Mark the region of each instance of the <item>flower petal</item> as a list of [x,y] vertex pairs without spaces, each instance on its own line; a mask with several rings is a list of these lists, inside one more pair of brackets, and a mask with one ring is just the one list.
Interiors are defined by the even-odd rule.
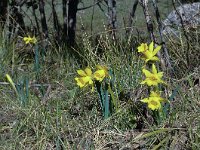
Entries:
[[145,69],[142,69],[142,72],[146,75],[144,76],[148,77],[152,76],[152,73],[149,71]]
[[36,44],[35,43],[37,42],[37,38],[36,40],[35,35],[32,39],[32,43]]
[[92,72],[91,68],[87,67],[85,70],[85,73],[89,76],[93,75],[92,74]]
[[154,46],[154,42],[152,41],[149,45],[149,51],[152,52],[153,52]]
[[88,75],[84,72],[86,71],[81,70],[77,70],[77,72],[80,76],[84,77]]
[[81,88],[84,87],[86,83],[83,79],[83,77],[79,78],[75,78],[76,81],[78,86]]
[[151,91],[150,96],[151,97],[160,97],[160,92],[158,91]]
[[157,70],[155,64],[152,64],[152,72],[153,74],[157,74]]
[[94,75],[93,75],[96,80],[101,81],[105,78],[106,75],[104,70],[98,70],[94,72]]
[[26,41],[28,40],[28,37],[24,37],[23,40]]
[[161,105],[160,101],[157,100],[152,98],[153,97],[150,97],[148,103],[148,107],[152,110],[154,110],[161,109]]
[[138,49],[138,52],[145,52],[148,48],[147,44],[146,43],[142,43],[137,49]]
[[162,78],[163,76],[163,72],[158,72],[160,73],[157,73],[158,78]]
[[158,57],[157,56],[153,56],[153,58],[152,56],[150,60],[153,61],[160,61]]
[[93,80],[91,79],[87,82],[91,85],[93,84]]
[[147,98],[143,98],[145,99],[140,100],[141,102],[148,103],[149,99]]
[[105,69],[100,65],[96,65],[96,68],[100,70]]
[[153,86],[151,85],[156,86],[158,85],[158,82],[150,79],[148,78],[147,77],[146,82],[148,86]]
[[154,55],[158,54],[157,53],[161,48],[161,46],[158,46],[154,49],[153,54]]

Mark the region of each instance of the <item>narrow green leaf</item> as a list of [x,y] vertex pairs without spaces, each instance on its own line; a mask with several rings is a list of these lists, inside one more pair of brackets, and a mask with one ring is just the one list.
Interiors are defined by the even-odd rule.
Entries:
[[6,74],[6,77],[9,83],[10,83],[12,87],[15,91],[18,96],[18,92],[15,86],[15,84],[9,74]]
[[114,93],[111,88],[109,84],[108,89],[109,94],[110,92],[111,98],[112,104],[113,104],[116,111],[118,110],[118,105],[117,101],[118,103],[118,98],[115,97]]
[[108,93],[108,85],[106,82],[105,89],[105,93],[104,91],[105,95],[105,100],[104,113],[104,119],[107,119],[109,117],[110,111],[110,105]]

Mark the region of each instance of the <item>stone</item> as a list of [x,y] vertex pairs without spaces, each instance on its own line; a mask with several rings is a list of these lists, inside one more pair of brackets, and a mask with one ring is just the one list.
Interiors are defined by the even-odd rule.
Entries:
[[182,5],[176,8],[176,10],[173,10],[167,17],[163,22],[163,26],[162,33],[165,35],[174,35],[178,36],[180,32],[180,29],[182,29],[183,25],[186,30],[188,30],[194,28],[198,28],[196,27],[200,26],[200,2],[196,2],[198,3],[194,3],[186,4]]

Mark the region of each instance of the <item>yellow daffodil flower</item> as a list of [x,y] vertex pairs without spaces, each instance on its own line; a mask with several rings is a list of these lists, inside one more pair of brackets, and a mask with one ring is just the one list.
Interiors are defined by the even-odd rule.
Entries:
[[148,47],[147,44],[142,43],[141,46],[138,47],[138,52],[140,52],[144,55],[144,59],[146,63],[149,61],[159,61],[159,59],[156,55],[161,48],[161,46],[157,46],[154,50],[154,42],[151,42]]
[[161,109],[161,105],[160,98],[156,97],[152,97],[150,96],[149,98],[145,98],[140,101],[146,103],[147,103],[149,109],[150,108],[152,110],[156,110]]
[[92,74],[91,68],[88,67],[84,70],[77,70],[77,72],[80,76],[81,77],[76,77],[75,79],[77,83],[77,85],[81,88],[88,86],[86,85],[91,85],[92,87],[92,92],[94,90],[94,86]]
[[101,82],[105,77],[109,77],[108,68],[106,66],[102,66],[98,65],[96,67],[98,70],[94,72],[94,73],[93,77],[97,80]]
[[163,102],[164,100],[161,96],[160,98],[160,94],[159,91],[151,91],[150,93],[150,97],[157,97],[160,102]]
[[148,47],[146,43],[142,43],[137,49],[139,50],[137,51],[142,53],[147,51],[148,49]]
[[29,36],[28,37],[24,37],[23,39],[26,44],[30,44],[28,43],[33,44],[34,44],[38,41],[37,40],[34,35],[32,38]]
[[156,91],[151,91],[150,96],[149,98],[145,98],[140,101],[148,104],[148,108],[152,109],[150,110],[161,109],[161,102],[169,102],[169,101],[165,99],[160,96],[160,92],[158,91],[154,92]]
[[156,86],[160,83],[166,84],[165,83],[162,79],[161,79],[163,75],[163,72],[157,72],[156,66],[153,64],[152,65],[152,73],[149,71],[145,69],[144,69],[141,71],[145,74],[146,78],[145,80],[140,83],[143,84],[147,84],[149,86],[153,86],[151,85]]

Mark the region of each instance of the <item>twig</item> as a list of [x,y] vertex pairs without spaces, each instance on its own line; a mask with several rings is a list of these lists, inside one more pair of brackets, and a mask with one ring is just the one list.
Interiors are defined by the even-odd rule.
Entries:
[[140,3],[143,9],[144,14],[147,26],[147,29],[150,35],[151,42],[152,41],[156,42],[154,41],[156,41],[155,38],[153,31],[153,25],[150,14],[149,15],[148,4],[148,0],[140,0]]
[[[164,51],[164,55],[166,59],[165,59],[167,63],[167,68],[168,66],[171,71],[172,68],[169,55],[168,52],[168,50],[166,46],[165,41],[163,37],[162,30],[161,32],[162,28],[162,25],[160,17],[160,15],[157,4],[156,0],[152,0],[153,2],[153,4],[155,12],[156,19],[158,24],[158,28],[160,36],[161,42],[162,42],[162,46]],[[170,73],[171,75],[171,72]]]
[[98,5],[101,1],[97,1],[97,2],[89,6],[84,7],[80,8],[77,9],[77,11],[83,10],[96,6],[94,5]]
[[136,0],[135,1],[133,5],[132,9],[130,13],[128,23],[128,27],[126,31],[127,37],[130,33],[133,20],[134,16],[135,18],[135,13],[139,2],[140,1]]

